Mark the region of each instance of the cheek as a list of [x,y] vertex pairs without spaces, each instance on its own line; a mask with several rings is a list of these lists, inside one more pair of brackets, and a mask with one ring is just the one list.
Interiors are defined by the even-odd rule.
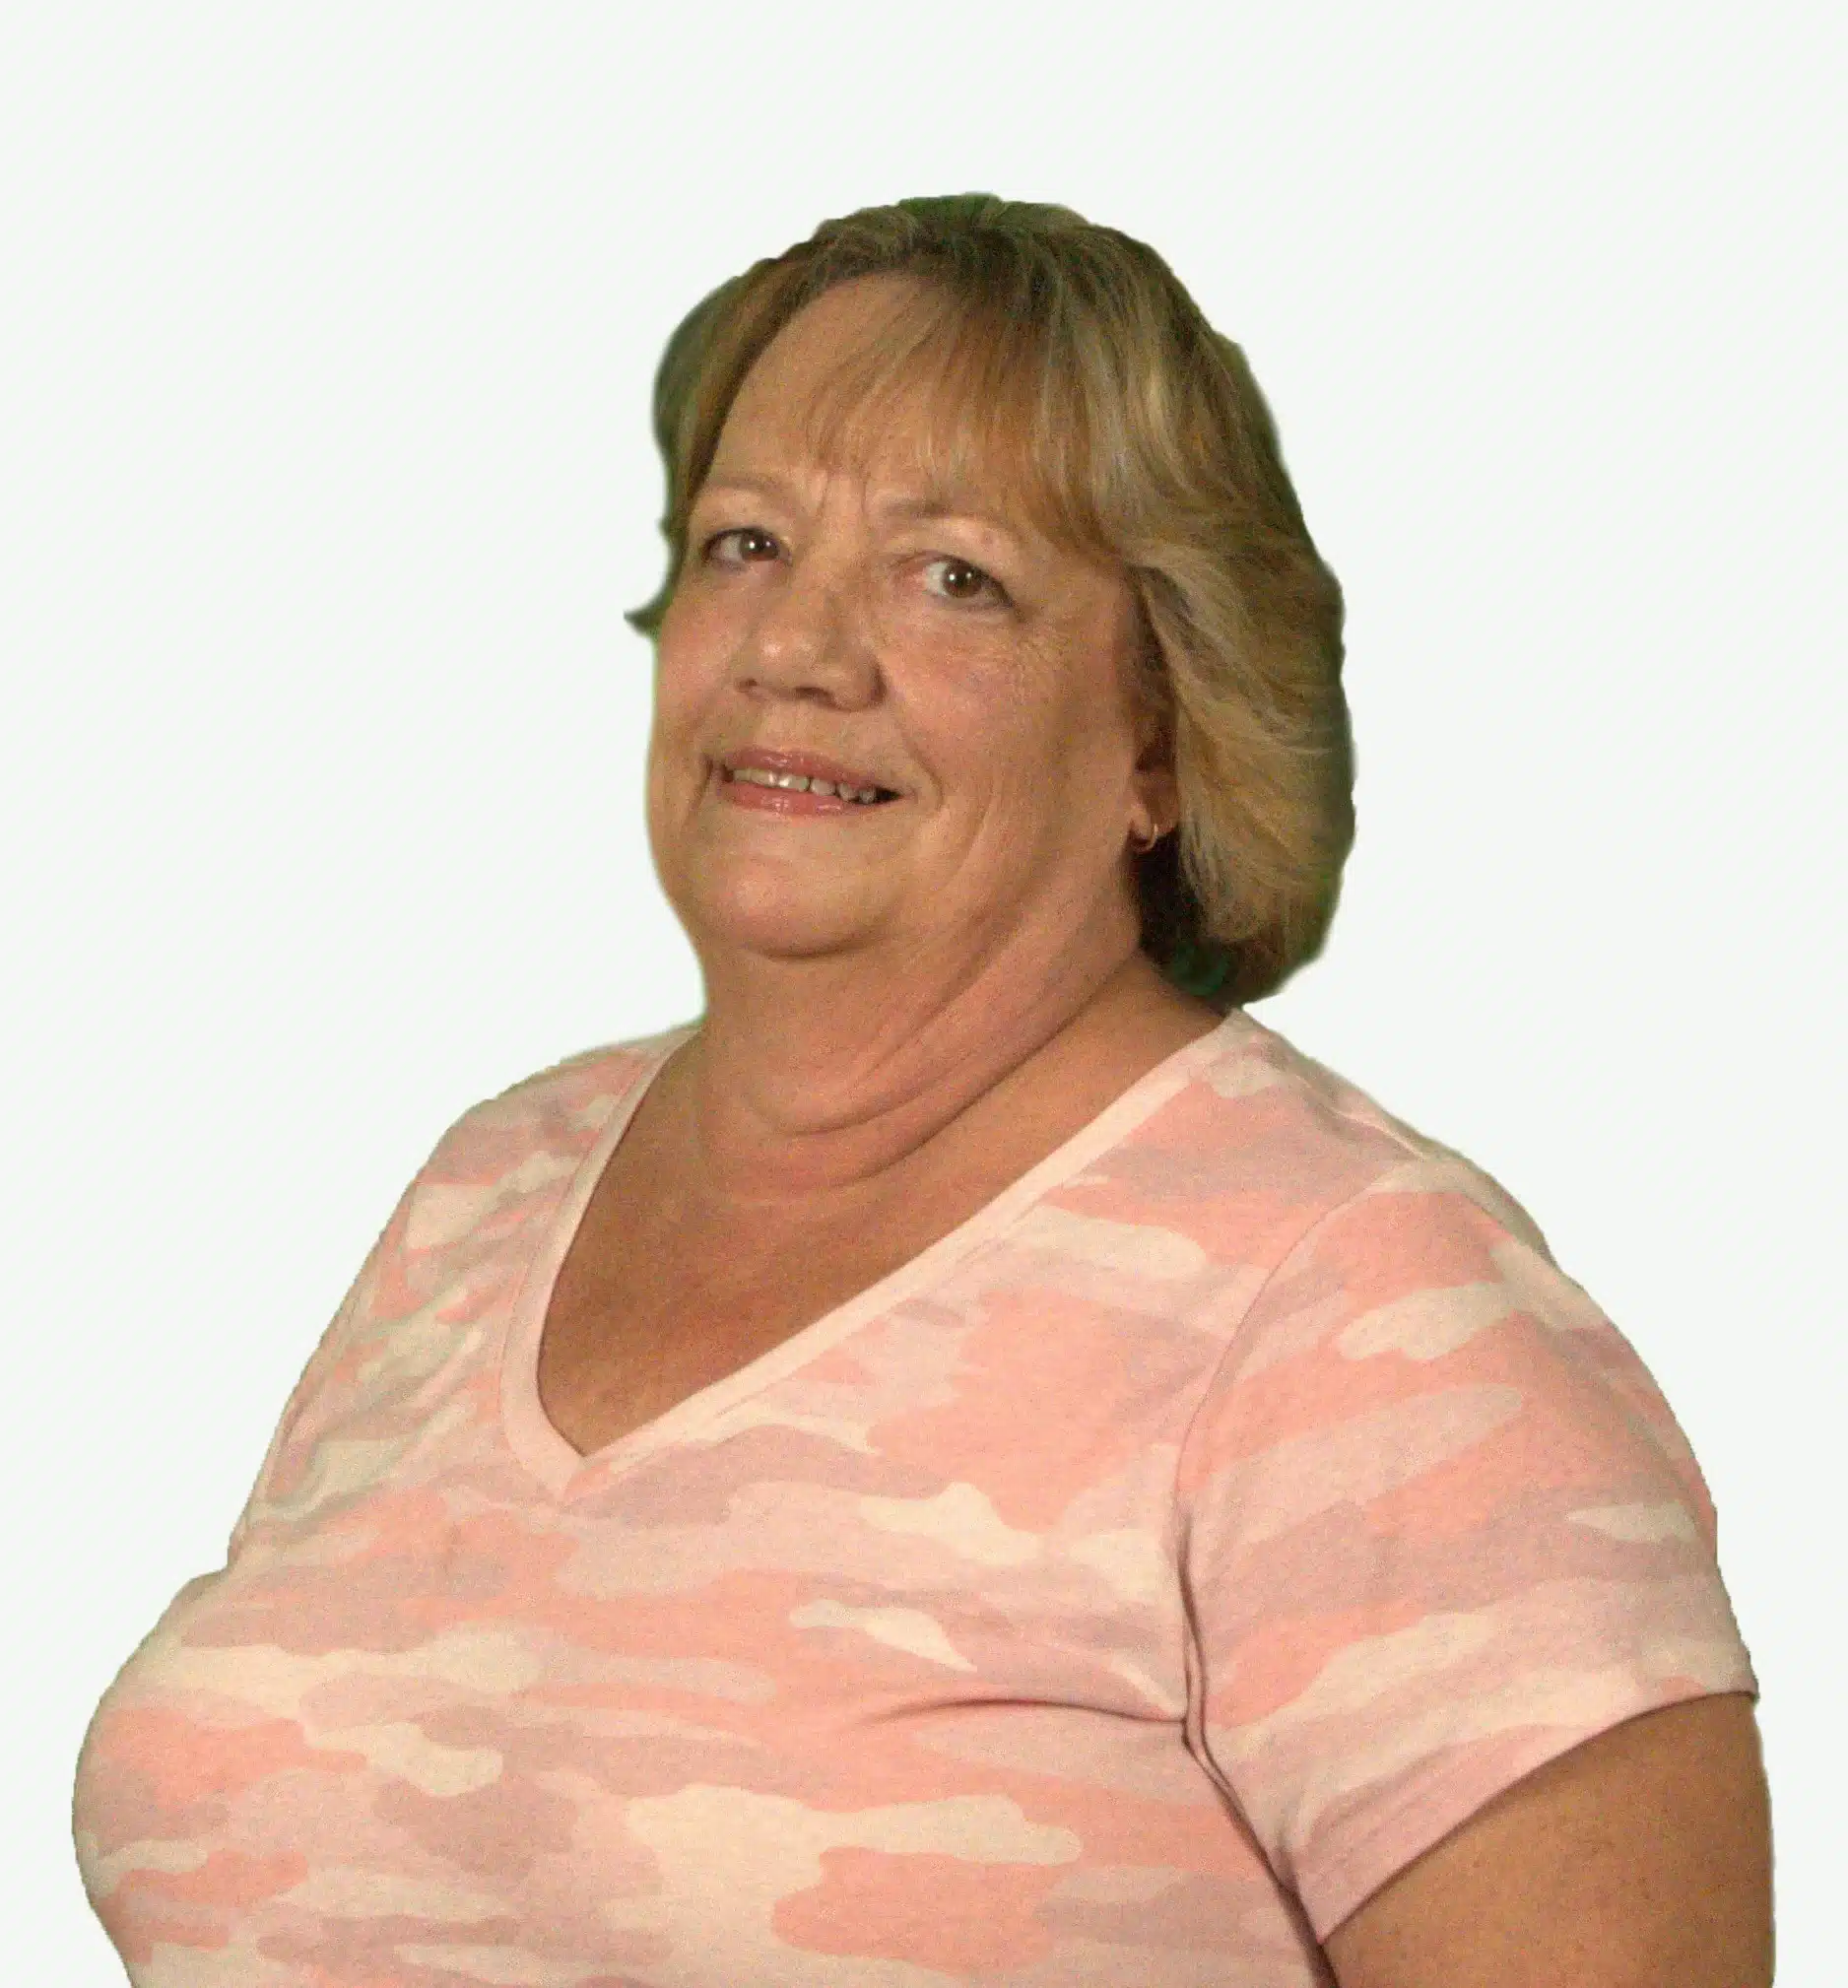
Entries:
[[657,643],[654,673],[654,726],[658,735],[671,737],[694,721],[711,702],[723,679],[723,670],[711,660],[721,652],[709,630],[701,629],[699,618],[691,612],[671,613],[664,621]]
[[908,714],[918,731],[973,746],[1028,739],[1040,729],[1055,695],[1056,675],[1018,630],[977,626],[950,627],[921,618],[923,626],[912,629],[895,616],[876,633],[888,684],[896,705]]
[[658,827],[681,811],[701,764],[697,750],[711,696],[698,668],[699,646],[687,640],[690,630],[684,625],[673,630],[664,622],[656,653],[645,773],[646,808],[651,824]]
[[1134,732],[1113,679],[1096,657],[1063,649],[1021,659],[1021,665],[996,682],[968,726],[987,758],[1007,763],[1028,806],[1067,805],[1074,785],[1091,785],[1110,777],[1134,759]]
[[1075,777],[1089,780],[1114,762],[1117,714],[1103,685],[1079,680],[1066,657],[1048,658],[969,644],[954,655],[942,647],[916,655],[902,675],[903,690],[896,699],[903,728],[925,760],[937,764],[952,783],[979,791],[1023,812],[1044,811]]
[[739,604],[718,597],[696,580],[683,582],[664,612],[657,643],[657,655],[678,674],[695,676],[711,670],[715,659],[725,658],[740,637]]

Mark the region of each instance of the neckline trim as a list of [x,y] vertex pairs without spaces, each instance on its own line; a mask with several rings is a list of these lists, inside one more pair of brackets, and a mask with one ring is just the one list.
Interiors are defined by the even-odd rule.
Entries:
[[1070,1137],[951,1230],[895,1269],[756,1358],[595,1451],[581,1454],[553,1425],[540,1401],[536,1369],[544,1326],[559,1276],[600,1179],[648,1092],[674,1053],[697,1031],[694,1024],[657,1038],[579,1163],[523,1277],[503,1344],[498,1391],[503,1434],[522,1465],[557,1496],[573,1498],[608,1484],[677,1441],[701,1439],[732,1411],[845,1340],[870,1320],[930,1288],[1165,1104],[1251,1024],[1235,1009],[1213,1028],[1159,1060]]

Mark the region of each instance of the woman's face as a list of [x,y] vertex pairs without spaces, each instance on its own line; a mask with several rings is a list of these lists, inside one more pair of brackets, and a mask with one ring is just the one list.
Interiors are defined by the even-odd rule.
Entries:
[[[691,516],[687,560],[660,630],[648,781],[648,828],[662,884],[704,960],[717,946],[776,957],[881,955],[907,972],[934,971],[957,983],[1012,950],[1134,949],[1138,929],[1127,844],[1131,832],[1171,825],[1173,779],[1139,738],[1129,684],[1135,609],[1125,577],[1055,547],[1027,525],[1006,489],[932,492],[917,470],[930,409],[908,394],[853,463],[816,459],[807,419],[814,391],[904,302],[908,279],[879,276],[840,285],[805,308],[780,333],[742,384]],[[854,796],[761,783],[795,775],[844,782]]]

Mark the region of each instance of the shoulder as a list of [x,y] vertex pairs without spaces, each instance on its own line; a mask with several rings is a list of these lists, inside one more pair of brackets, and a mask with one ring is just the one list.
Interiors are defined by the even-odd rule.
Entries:
[[446,1128],[407,1186],[378,1246],[404,1263],[429,1265],[429,1251],[449,1249],[487,1219],[558,1191],[572,1178],[615,1117],[693,1028],[683,1027],[575,1053],[464,1109]]
[[681,1025],[656,1033],[575,1052],[463,1110],[439,1140],[431,1158],[430,1168],[446,1174],[516,1165],[535,1150],[591,1144],[613,1116],[693,1031],[696,1025]]
[[1326,1067],[1252,1018],[1236,1012],[1186,1055],[1184,1077],[1160,1107],[1126,1141],[1125,1175],[1155,1192],[1176,1217],[1213,1232],[1247,1270],[1276,1270],[1320,1230],[1373,1200],[1387,1199],[1395,1225],[1447,1226],[1476,1217],[1543,1257],[1548,1252],[1540,1230],[1522,1206],[1482,1167],[1393,1113],[1350,1079]]
[[[1756,1690],[1714,1557],[1714,1511],[1696,1461],[1646,1366],[1593,1299],[1557,1267],[1528,1217],[1487,1175],[1276,1041],[1253,1038],[1226,1088],[1269,1115],[1253,1119],[1252,1176],[1294,1154],[1297,1179],[1279,1188],[1278,1247],[1241,1289],[1182,1446],[1175,1478],[1188,1584],[1196,1603],[1207,1751],[1323,1936],[1417,1856],[1524,1776],[1597,1733],[1688,1696]],[[1418,1970],[1351,1978],[1438,1980]]]
[[1528,1422],[1549,1425],[1541,1448],[1599,1425],[1604,1439],[1625,1448],[1637,1440],[1670,1473],[1699,1531],[1711,1537],[1712,1509],[1687,1442],[1641,1358],[1595,1299],[1559,1266],[1530,1213],[1482,1166],[1398,1118],[1355,1086],[1247,1018],[1233,1017],[1162,1118],[1176,1178],[1188,1156],[1195,1180],[1184,1221],[1235,1274],[1231,1289],[1209,1308],[1224,1352],[1209,1396],[1216,1413],[1271,1415],[1279,1389],[1291,1395],[1291,1415],[1342,1423],[1360,1401],[1362,1416],[1458,1422],[1465,1408],[1497,1425],[1524,1404]]
[[1447,1386],[1484,1386],[1519,1378],[1524,1388],[1585,1384],[1625,1410],[1683,1471],[1692,1462],[1646,1370],[1595,1299],[1560,1268],[1529,1212],[1482,1166],[1393,1115],[1351,1082],[1319,1065],[1273,1032],[1247,1021],[1196,1076],[1214,1103],[1193,1114],[1215,1148],[1213,1174],[1269,1213],[1274,1232],[1266,1249],[1249,1257],[1252,1271],[1221,1386],[1280,1362],[1343,1400],[1357,1387],[1374,1403],[1399,1392],[1434,1398]]

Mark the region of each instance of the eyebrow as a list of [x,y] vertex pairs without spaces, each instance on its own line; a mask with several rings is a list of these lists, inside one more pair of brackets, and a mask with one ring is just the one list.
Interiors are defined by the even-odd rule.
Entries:
[[[957,497],[954,492],[933,488],[915,495],[895,496],[883,499],[874,507],[887,519],[905,522],[958,519],[984,526],[1018,544],[1025,543],[1021,529],[995,513]],[[701,487],[695,504],[711,491],[764,496],[787,500],[790,487],[784,479],[745,474],[710,476]]]

